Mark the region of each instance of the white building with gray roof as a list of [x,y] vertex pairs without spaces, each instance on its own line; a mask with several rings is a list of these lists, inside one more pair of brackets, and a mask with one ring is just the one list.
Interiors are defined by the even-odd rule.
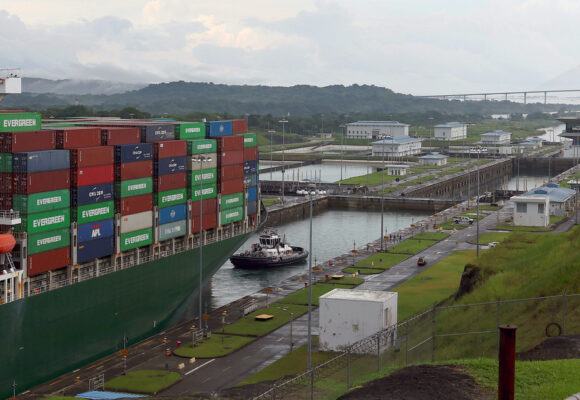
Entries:
[[406,137],[400,137],[396,138],[387,138],[372,143],[372,156],[397,157],[410,156],[418,154],[421,152],[421,139]]
[[506,132],[502,130],[496,130],[489,132],[485,133],[480,136],[482,144],[487,145],[503,145],[510,144],[511,140],[511,132]]
[[546,185],[532,190],[522,195],[525,196],[539,196],[546,195],[549,199],[550,215],[559,216],[565,216],[570,212],[574,210],[575,205],[576,191],[571,189],[561,187],[554,183],[550,183]]
[[437,152],[432,152],[420,157],[419,158],[419,163],[420,165],[429,166],[442,166],[447,164],[447,156],[439,153]]
[[436,125],[434,128],[434,138],[437,140],[452,141],[459,140],[463,139],[467,137],[467,125],[463,123],[457,122],[450,122],[442,124]]
[[395,138],[402,137],[409,137],[409,125],[395,121],[360,121],[346,124],[346,133],[348,139],[381,139],[389,137]]

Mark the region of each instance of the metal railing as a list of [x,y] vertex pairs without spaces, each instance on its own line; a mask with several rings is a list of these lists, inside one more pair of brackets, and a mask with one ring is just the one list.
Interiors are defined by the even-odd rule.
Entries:
[[437,306],[348,346],[328,360],[291,378],[278,381],[266,391],[258,395],[253,399],[312,399],[314,393],[319,393],[329,386],[321,382],[327,377],[344,382],[346,390],[363,382],[370,380],[383,373],[412,364],[467,358],[483,357],[496,358],[499,345],[499,325],[508,324],[520,326],[522,338],[518,343],[518,352],[525,352],[548,336],[580,334],[580,294],[565,294],[560,295],[447,306]]

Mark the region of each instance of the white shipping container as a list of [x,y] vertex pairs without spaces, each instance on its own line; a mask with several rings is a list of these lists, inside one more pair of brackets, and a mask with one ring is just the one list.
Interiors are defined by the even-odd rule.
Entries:
[[121,234],[127,233],[142,229],[151,228],[153,224],[153,212],[151,211],[147,211],[135,214],[128,215],[122,216],[120,224]]
[[335,289],[319,297],[319,343],[321,350],[340,351],[353,344],[391,326],[396,325],[397,321],[397,292],[358,290]]
[[159,225],[159,241],[163,241],[172,238],[183,236],[187,233],[186,230],[186,220],[177,221],[161,225]]

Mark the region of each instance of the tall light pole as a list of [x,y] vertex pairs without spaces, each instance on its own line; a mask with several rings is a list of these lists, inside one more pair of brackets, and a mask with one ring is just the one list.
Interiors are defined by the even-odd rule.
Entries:
[[203,314],[202,305],[203,271],[203,171],[202,167],[203,163],[203,156],[200,154],[199,158],[200,162],[200,170],[199,168],[200,176],[200,209],[199,238],[200,242],[199,249],[199,324],[200,330],[202,327],[202,320]]
[[383,142],[382,151],[382,175],[381,196],[381,237],[380,235],[381,241],[381,253],[384,249],[384,196],[384,172],[385,166],[384,161],[385,151],[384,144]]
[[309,191],[310,203],[310,220],[309,243],[309,256],[308,269],[309,267],[308,276],[308,321],[307,360],[307,368],[310,372],[312,363],[311,356],[312,348],[311,339],[312,299],[312,219],[313,201],[313,197],[316,191]]
[[282,204],[284,204],[285,186],[284,178],[285,176],[285,125],[288,121],[284,118],[283,118],[278,122],[283,124],[283,133],[282,154]]
[[273,133],[276,131],[271,129],[267,131],[270,133],[271,144],[270,145],[270,179],[272,182],[273,178],[273,170],[272,172],[273,166]]
[[476,219],[477,217],[476,226],[476,256],[479,257],[479,213],[480,191],[480,168],[479,161],[481,148],[478,145],[477,152],[478,156],[477,169],[477,189],[476,212]]
[[344,130],[346,126],[343,124],[342,124],[338,127],[340,127],[342,132],[341,141],[341,161],[340,172],[340,176],[339,187],[341,184],[342,179],[343,181],[343,165],[344,145]]

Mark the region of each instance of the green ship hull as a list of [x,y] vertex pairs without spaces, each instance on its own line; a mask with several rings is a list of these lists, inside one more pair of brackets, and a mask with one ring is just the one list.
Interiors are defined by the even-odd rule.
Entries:
[[[199,250],[198,248],[142,264],[58,289],[26,298],[0,306],[0,324],[2,331],[0,338],[0,398],[11,396],[11,384],[16,381],[18,393],[122,348],[123,336],[127,336],[129,343],[134,343],[163,330],[179,321],[186,309],[188,301],[199,292]],[[203,246],[203,278],[205,283],[247,238],[248,233]]]

